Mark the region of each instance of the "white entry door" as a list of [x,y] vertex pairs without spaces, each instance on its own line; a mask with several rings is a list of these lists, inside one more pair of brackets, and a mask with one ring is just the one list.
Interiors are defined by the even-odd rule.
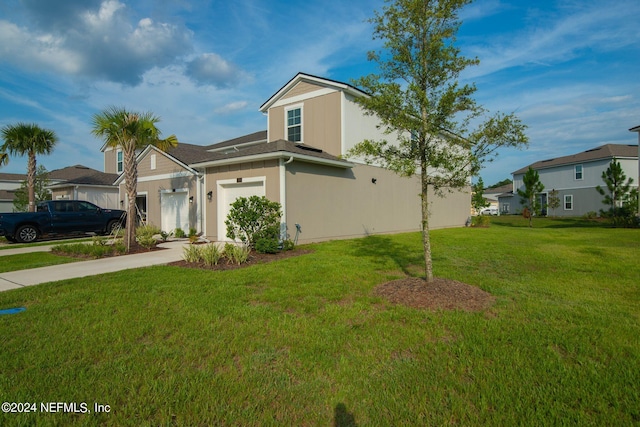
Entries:
[[254,180],[247,182],[241,182],[239,183],[234,180],[233,182],[223,181],[218,181],[218,241],[231,241],[226,235],[226,226],[224,221],[226,220],[233,202],[240,197],[260,196],[265,196],[265,186],[263,180]]
[[163,231],[170,232],[180,227],[185,233],[189,234],[189,213],[188,192],[167,192],[165,193],[161,193],[161,227]]

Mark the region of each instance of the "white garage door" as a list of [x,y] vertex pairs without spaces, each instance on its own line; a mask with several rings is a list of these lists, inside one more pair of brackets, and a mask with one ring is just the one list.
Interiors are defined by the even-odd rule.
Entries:
[[189,231],[189,213],[188,192],[172,192],[170,193],[161,193],[161,229],[166,232],[170,232],[180,227],[187,235]]
[[265,190],[264,181],[259,181],[236,183],[218,183],[218,241],[231,241],[226,235],[226,228],[225,221],[230,210],[230,206],[238,197],[245,197],[247,198],[254,195],[259,196],[265,196]]

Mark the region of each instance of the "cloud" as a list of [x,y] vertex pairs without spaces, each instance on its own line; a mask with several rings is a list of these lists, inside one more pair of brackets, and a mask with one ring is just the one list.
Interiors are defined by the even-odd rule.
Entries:
[[247,101],[235,101],[218,108],[214,109],[214,113],[219,114],[228,114],[236,112],[244,109],[247,107],[248,103]]
[[504,69],[531,64],[542,65],[550,65],[561,62],[566,62],[578,56],[584,51],[592,50],[603,52],[635,45],[640,41],[640,34],[634,21],[627,19],[632,10],[640,11],[636,3],[620,1],[615,3],[605,2],[598,2],[568,6],[554,14],[547,16],[536,16],[536,26],[524,26],[522,31],[518,34],[509,33],[508,36],[498,36],[480,41],[469,47],[468,56],[478,56],[481,60],[480,66],[469,69],[469,78],[490,74]]
[[232,86],[238,82],[240,72],[238,68],[215,53],[205,53],[186,63],[186,74],[199,84],[206,85],[210,84],[216,87],[227,87]]
[[[4,41],[0,51],[0,58],[23,69],[56,72],[78,77],[97,78],[129,85],[139,84],[145,71],[157,66],[167,66],[192,50],[192,32],[186,28],[167,23],[155,22],[149,18],[143,18],[132,24],[127,6],[116,0],[105,0],[96,8],[86,7],[97,2],[90,2],[85,4],[78,1],[64,2],[61,11],[51,11],[50,22],[43,18],[50,6],[44,6],[43,11],[35,12],[36,6],[44,4],[35,0],[29,0],[26,4],[30,12],[37,17],[36,23],[49,22],[37,28],[23,27],[7,21],[0,21],[0,38]],[[66,25],[69,18],[73,16],[73,25]]]

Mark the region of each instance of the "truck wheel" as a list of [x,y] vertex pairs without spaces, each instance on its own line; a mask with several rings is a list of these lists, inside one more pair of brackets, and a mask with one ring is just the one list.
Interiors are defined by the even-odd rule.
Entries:
[[39,232],[37,228],[31,225],[26,225],[19,227],[16,233],[15,237],[18,242],[23,243],[30,243],[36,241],[39,236]]
[[112,234],[119,224],[119,221],[115,220],[111,220],[107,225],[106,230],[106,234],[108,235]]

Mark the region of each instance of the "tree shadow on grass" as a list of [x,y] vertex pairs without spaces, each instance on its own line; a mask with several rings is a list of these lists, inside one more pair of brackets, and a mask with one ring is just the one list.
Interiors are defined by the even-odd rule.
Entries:
[[396,266],[401,269],[404,274],[408,276],[422,275],[424,268],[424,254],[420,245],[419,251],[406,244],[401,244],[389,237],[382,235],[371,235],[364,238],[356,240],[354,245],[353,254],[359,257],[365,257],[369,258],[381,269],[389,269],[389,260]]

